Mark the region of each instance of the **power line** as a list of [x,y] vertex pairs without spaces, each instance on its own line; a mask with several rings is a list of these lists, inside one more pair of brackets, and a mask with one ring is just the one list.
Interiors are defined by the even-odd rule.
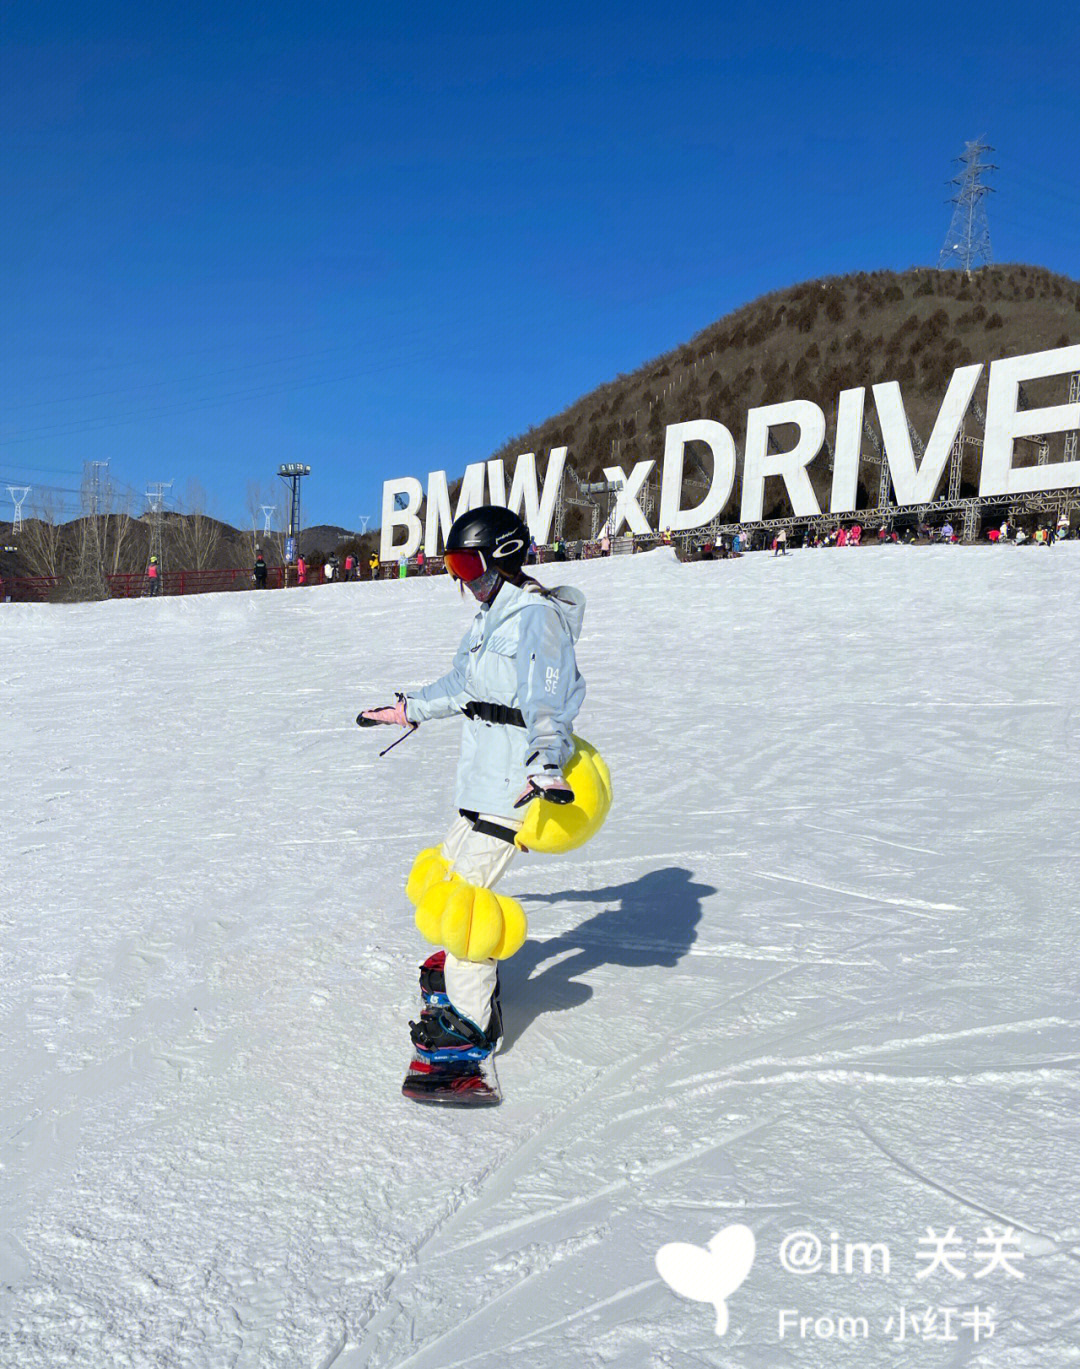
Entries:
[[[103,363],[65,372],[30,378],[29,383],[33,385],[48,384],[139,366],[168,364],[188,358],[206,356],[244,345],[241,341],[220,342],[210,347],[195,348],[150,358],[139,356],[127,360]],[[293,338],[314,332],[325,325],[318,324],[299,329],[292,327],[275,333],[258,335],[260,342],[264,344],[287,338]]]
[[[71,495],[78,497],[83,491],[69,487],[61,487],[37,482],[30,487],[33,491],[46,491],[51,493]],[[0,482],[5,484],[12,483],[17,483],[17,477],[12,477],[0,473]]]
[[[142,355],[119,361],[105,362],[72,370],[27,378],[26,385],[33,386],[71,381],[83,377],[142,366],[166,365],[194,357],[212,356],[232,349],[241,350],[249,346],[248,339],[238,338],[209,346],[190,349],[148,357]],[[296,340],[328,328],[324,322],[303,327],[290,326],[273,332],[258,332],[257,337],[259,345],[270,345],[282,340]],[[391,310],[379,309],[378,320],[381,326],[416,317],[416,310],[410,306]],[[431,333],[431,324],[418,322],[417,327],[408,336],[425,336]],[[450,334],[456,330],[454,319],[447,319],[439,331]],[[331,351],[348,350],[345,346],[335,346],[324,350]],[[319,355],[321,350],[302,355]]]
[[382,374],[404,366],[421,364],[440,359],[440,352],[423,355],[411,355],[340,374],[317,377],[311,380],[279,382],[250,389],[240,390],[194,402],[187,402],[163,409],[129,413],[114,417],[99,416],[65,420],[27,431],[18,436],[0,440],[0,447],[8,447],[46,437],[72,437],[161,418],[176,417],[237,402],[270,397],[325,385],[342,384],[367,376]]
[[93,399],[133,395],[171,385],[198,383],[265,367],[290,364],[301,361],[347,351],[346,347],[336,347],[242,364],[209,372],[173,378],[79,395],[55,397],[6,406],[7,413],[53,405],[82,403]]

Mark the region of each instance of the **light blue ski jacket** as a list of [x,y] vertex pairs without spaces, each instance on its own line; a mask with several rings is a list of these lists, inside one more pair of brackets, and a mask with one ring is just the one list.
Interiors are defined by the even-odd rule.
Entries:
[[550,763],[562,769],[572,753],[572,725],[585,695],[585,683],[577,669],[574,644],[580,633],[585,603],[582,592],[565,586],[544,593],[533,581],[517,587],[507,581],[491,604],[481,605],[456,654],[451,670],[437,681],[406,695],[407,718],[416,723],[459,715],[470,702],[484,702],[521,710],[526,727],[465,717],[455,796],[458,808],[520,819],[524,812],[514,810],[514,802],[526,785],[526,775]]

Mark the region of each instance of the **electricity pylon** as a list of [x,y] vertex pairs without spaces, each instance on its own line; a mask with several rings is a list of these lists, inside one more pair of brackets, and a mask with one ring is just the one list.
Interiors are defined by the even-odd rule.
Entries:
[[12,535],[19,533],[23,524],[22,505],[30,491],[30,487],[16,487],[9,485],[7,488],[14,505],[14,515],[12,527]]
[[991,264],[992,258],[989,229],[984,201],[993,188],[982,183],[981,176],[998,168],[981,160],[982,154],[992,152],[993,148],[979,139],[965,143],[965,153],[957,159],[963,169],[950,183],[958,187],[958,192],[950,201],[955,207],[947,236],[939,257],[938,269],[945,269],[954,263],[970,275],[974,266]]

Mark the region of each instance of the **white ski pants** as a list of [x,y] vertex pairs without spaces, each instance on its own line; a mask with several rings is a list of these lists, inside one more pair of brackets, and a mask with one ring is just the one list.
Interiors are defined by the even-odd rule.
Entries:
[[[518,849],[506,839],[475,830],[473,819],[458,816],[443,842],[441,850],[451,869],[467,882],[479,887],[493,888],[510,864]],[[447,952],[445,963],[446,992],[452,1006],[483,1031],[487,1030],[491,1017],[492,1001],[497,984],[497,962],[493,959],[477,962],[460,959]],[[476,819],[512,831],[518,830],[522,824],[506,817],[480,814]]]

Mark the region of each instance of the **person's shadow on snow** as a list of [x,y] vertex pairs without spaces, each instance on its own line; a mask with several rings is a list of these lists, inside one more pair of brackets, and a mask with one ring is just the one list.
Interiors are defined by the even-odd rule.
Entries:
[[[547,895],[529,895],[527,903],[598,903],[610,905],[562,935],[545,941],[528,940],[518,952],[499,967],[505,1019],[502,1051],[508,1051],[541,1013],[567,1010],[588,1001],[594,990],[581,979],[603,964],[673,968],[694,943],[702,911],[702,899],[717,892],[713,886],[694,882],[690,871],[674,866],[651,871],[636,881],[594,890],[566,890]],[[540,970],[542,964],[558,957],[558,962]]]

